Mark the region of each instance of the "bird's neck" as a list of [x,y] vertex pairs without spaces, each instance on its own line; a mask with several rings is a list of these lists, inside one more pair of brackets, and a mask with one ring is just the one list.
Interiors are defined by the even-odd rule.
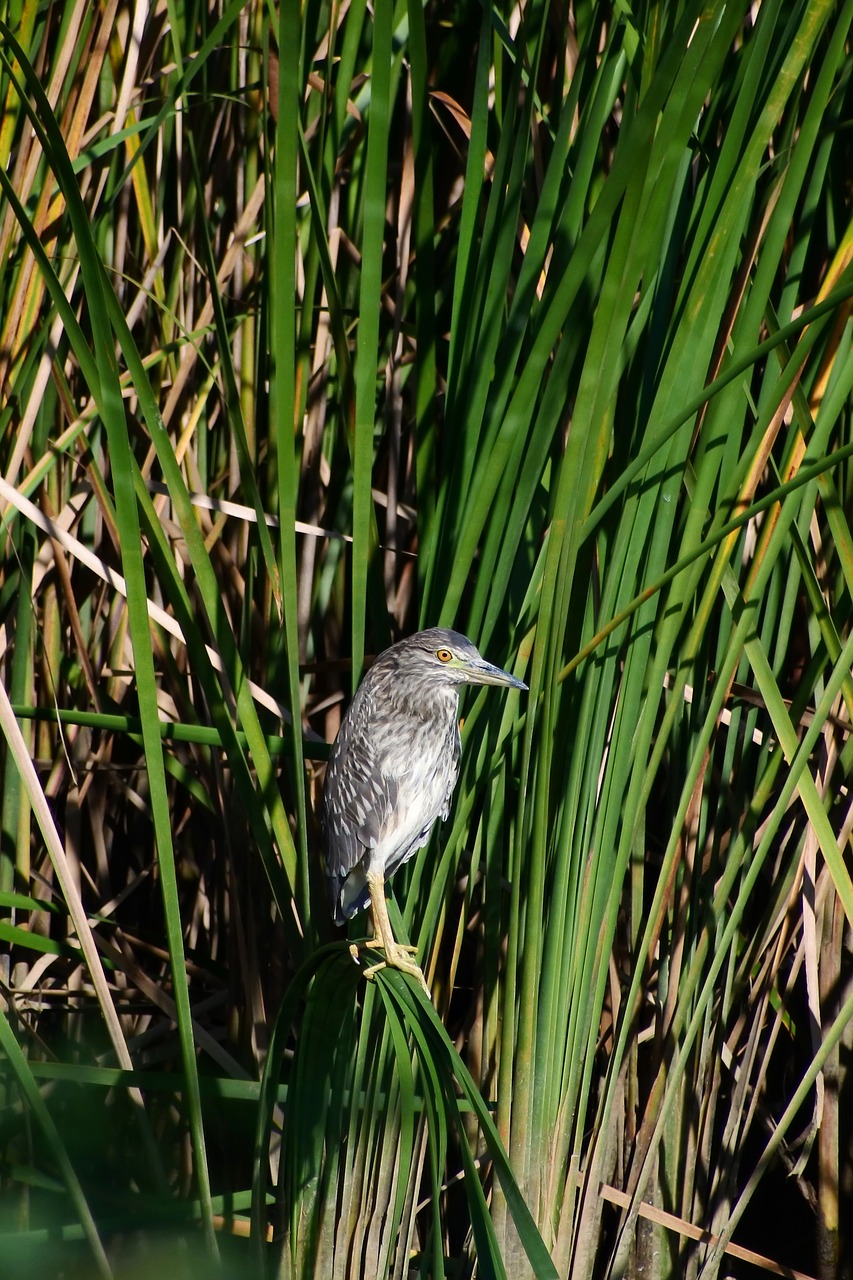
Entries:
[[413,695],[404,693],[398,689],[394,689],[389,695],[400,713],[412,719],[426,723],[438,722],[443,724],[449,720],[456,720],[458,713],[458,690],[454,685],[429,689],[427,697],[421,693]]

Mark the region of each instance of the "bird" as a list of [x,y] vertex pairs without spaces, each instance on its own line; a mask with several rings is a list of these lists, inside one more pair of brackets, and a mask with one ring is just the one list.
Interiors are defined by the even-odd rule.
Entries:
[[[332,916],[338,926],[370,906],[375,937],[365,945],[383,953],[383,961],[364,970],[369,979],[386,966],[414,976],[429,997],[426,980],[413,955],[417,949],[399,944],[392,931],[385,898],[385,882],[428,841],[438,819],[446,820],[459,773],[461,749],[458,716],[459,691],[463,685],[496,685],[526,691],[526,683],[484,659],[469,638],[451,629],[431,628],[416,633],[384,650],[377,658],[357,689],[331,750],[324,786],[321,821],[324,867]],[[349,948],[358,960],[358,947]]]

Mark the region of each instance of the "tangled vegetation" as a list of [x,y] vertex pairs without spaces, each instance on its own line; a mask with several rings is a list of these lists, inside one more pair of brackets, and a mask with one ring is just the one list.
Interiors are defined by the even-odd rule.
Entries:
[[[853,1275],[851,721],[853,710],[851,0],[512,5],[375,0],[213,0],[0,2],[0,1240],[5,1276],[224,1276],[684,1278]],[[370,654],[422,625],[454,625],[531,686],[525,701],[467,694],[462,775],[450,819],[392,883],[394,924],[419,947],[435,1008],[398,973],[365,984],[324,904],[315,815],[328,744]]]

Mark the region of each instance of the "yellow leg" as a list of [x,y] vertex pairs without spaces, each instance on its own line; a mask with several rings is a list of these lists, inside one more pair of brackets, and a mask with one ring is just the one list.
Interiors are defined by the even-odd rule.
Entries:
[[394,937],[387,909],[384,888],[384,878],[381,874],[368,872],[366,877],[371,901],[371,910],[376,937],[368,945],[383,950],[385,957],[384,961],[365,970],[365,978],[372,979],[377,971],[386,966],[415,976],[429,998],[430,993],[420,966],[411,957],[411,953],[416,952],[416,948],[397,943]]

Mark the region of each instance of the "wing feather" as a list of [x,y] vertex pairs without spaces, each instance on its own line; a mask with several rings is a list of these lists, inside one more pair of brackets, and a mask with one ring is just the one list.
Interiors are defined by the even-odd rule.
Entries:
[[[357,694],[349,714],[344,721],[332,751],[327,769],[322,820],[324,856],[330,906],[338,924],[367,906],[369,899],[363,874],[367,856],[378,844],[385,826],[393,814],[397,799],[397,785],[395,779],[381,769],[369,730],[368,718],[363,699]],[[346,881],[356,871],[352,888],[356,893],[346,892]],[[354,741],[358,743],[358,751],[352,749]]]

